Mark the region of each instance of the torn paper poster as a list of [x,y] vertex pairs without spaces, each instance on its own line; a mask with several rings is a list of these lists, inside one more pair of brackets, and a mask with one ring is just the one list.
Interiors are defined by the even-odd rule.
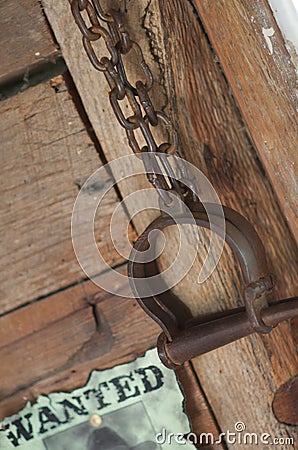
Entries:
[[172,435],[176,437],[174,447],[183,446],[184,449],[195,449],[192,444],[182,439],[190,432],[189,420],[183,410],[184,399],[174,372],[164,367],[159,361],[156,350],[151,350],[133,362],[102,371],[93,371],[86,385],[69,393],[53,393],[48,396],[40,396],[33,405],[28,402],[20,412],[4,420],[0,425],[0,450],[19,449],[24,450],[138,450],[173,449],[173,442],[167,437]]

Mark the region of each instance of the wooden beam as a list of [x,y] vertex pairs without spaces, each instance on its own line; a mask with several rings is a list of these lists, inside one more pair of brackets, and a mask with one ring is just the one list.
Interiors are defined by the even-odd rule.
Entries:
[[51,35],[45,19],[43,16],[41,6],[39,2],[35,0],[11,0],[0,3],[0,39],[1,41],[0,54],[1,65],[0,70],[0,96],[4,97],[12,91],[17,83],[17,89],[21,90],[33,83],[32,78],[40,79],[45,76],[45,71],[57,71],[61,70],[61,54],[57,49]]
[[[4,313],[21,305],[70,285],[86,277],[76,259],[71,243],[71,216],[73,207],[79,188],[90,175],[102,164],[83,124],[61,77],[49,83],[42,84],[0,103],[1,119],[1,153],[0,160],[1,174],[1,207],[0,236],[2,249],[0,261],[0,281],[1,289],[0,312]],[[109,221],[118,201],[115,191],[111,190],[104,200],[104,206],[98,212],[96,231],[96,237],[99,248],[110,265],[119,264],[124,261],[112,245],[109,233]],[[121,207],[119,211],[119,220],[125,219],[125,213]],[[105,172],[105,181],[111,177]]]
[[211,0],[194,0],[194,3],[231,87],[255,147],[273,186],[294,237],[298,240],[298,192],[297,173],[298,169],[297,110],[297,77],[294,65],[286,48],[284,40],[267,1],[263,0],[253,0],[249,2],[238,0],[215,1]]

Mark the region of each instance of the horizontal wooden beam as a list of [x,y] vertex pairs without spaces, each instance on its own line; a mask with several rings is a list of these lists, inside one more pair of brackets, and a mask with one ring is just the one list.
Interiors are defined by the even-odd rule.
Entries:
[[[159,328],[137,305],[133,300],[111,296],[100,290],[90,281],[73,287],[0,318],[0,375],[1,383],[0,420],[18,411],[27,400],[35,401],[38,395],[61,391],[70,391],[85,384],[92,370],[100,370],[135,359],[155,344]],[[219,432],[190,365],[188,364],[177,372],[186,396],[186,407],[192,422],[193,431],[197,434],[211,432],[216,438]]]
[[53,40],[48,27],[39,2],[35,0],[11,0],[0,3],[0,38],[1,42],[0,53],[1,66],[0,67],[0,99],[23,89],[46,77],[48,72],[57,74],[66,69],[65,68],[60,52],[57,48]]
[[[89,176],[102,165],[101,161],[69,94],[61,76],[50,82],[39,85],[11,98],[0,102],[1,121],[0,126],[2,149],[0,159],[1,178],[0,229],[0,238],[2,245],[0,264],[0,284],[1,288],[0,313],[2,314],[21,305],[70,285],[86,277],[77,260],[72,246],[71,233],[71,216],[75,200],[80,187]],[[113,212],[119,202],[116,192],[112,189],[105,197],[102,207],[98,210],[95,231],[98,247],[109,265],[121,264],[124,260],[113,247],[109,232],[109,223]],[[118,211],[120,223],[125,219],[125,211],[120,207]],[[110,175],[103,171],[103,181],[110,181]],[[120,243],[122,239],[115,229],[116,237]]]

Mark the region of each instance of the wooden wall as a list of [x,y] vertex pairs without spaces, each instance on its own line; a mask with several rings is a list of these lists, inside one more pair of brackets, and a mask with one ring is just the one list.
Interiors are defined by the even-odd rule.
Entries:
[[[16,40],[7,45],[3,74],[1,111],[1,137],[2,192],[0,233],[2,245],[1,280],[0,354],[4,362],[1,366],[1,417],[12,414],[28,399],[34,400],[40,393],[72,389],[84,384],[91,369],[108,367],[134,358],[155,345],[159,329],[131,300],[118,298],[101,291],[86,278],[75,258],[70,237],[70,219],[75,197],[84,180],[105,161],[130,153],[124,132],[117,124],[107,100],[107,91],[102,76],[93,69],[83,51],[80,34],[71,15],[68,1],[43,0],[43,12],[37,2],[30,2],[31,13],[23,19],[35,29],[35,37],[22,36],[28,53],[16,68],[13,45],[20,46]],[[245,10],[242,2],[131,0],[128,4],[129,28],[142,46],[156,80],[153,93],[156,104],[171,115],[179,131],[182,155],[200,169],[211,181],[223,203],[234,208],[250,220],[265,244],[270,265],[277,278],[278,298],[294,295],[297,284],[296,220],[297,216],[295,169],[297,162],[297,121],[294,114],[293,73],[279,30],[275,30],[273,59],[262,39],[262,27],[276,24],[265,2],[252,1]],[[270,434],[274,436],[296,436],[297,427],[280,423],[272,409],[272,402],[278,389],[297,375],[297,320],[291,333],[290,323],[281,324],[269,337],[252,336],[194,360],[178,372],[187,397],[187,405],[196,433],[232,430],[237,421],[243,421],[250,432]],[[240,304],[241,286],[239,272],[227,248],[213,275],[198,289],[196,278],[207,247],[206,234],[202,234],[202,254],[178,290],[195,315],[231,308]],[[125,271],[125,262],[114,249],[109,237],[110,216],[120,200],[113,190],[106,199],[96,225],[97,243],[110,265]],[[19,74],[36,73],[36,53],[43,54],[42,63],[58,53],[67,66],[54,66],[64,74],[47,81],[53,75],[52,68],[43,66],[44,82],[25,90]],[[150,222],[153,214],[141,214],[130,231],[131,240]],[[2,7],[2,17],[12,17],[16,3],[12,0]],[[123,197],[141,186],[138,182],[119,187]],[[11,97],[12,85],[23,91]],[[287,402],[294,404],[298,399],[292,396]],[[57,51],[49,27],[59,47]],[[226,442],[222,448],[234,448]],[[171,236],[174,247],[177,237]],[[134,75],[134,65],[128,69]]]

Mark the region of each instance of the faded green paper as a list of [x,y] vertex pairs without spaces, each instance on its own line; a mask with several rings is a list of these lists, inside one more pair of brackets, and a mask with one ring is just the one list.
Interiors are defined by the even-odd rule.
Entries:
[[53,393],[48,396],[40,396],[33,406],[29,401],[19,413],[5,419],[0,425],[0,450],[20,449],[25,450],[127,450],[152,450],[176,448],[181,446],[185,449],[195,449],[191,443],[182,440],[182,436],[190,432],[189,420],[183,410],[184,398],[174,372],[164,367],[160,362],[155,350],[150,350],[142,357],[130,363],[102,371],[93,371],[86,385],[69,393]]

